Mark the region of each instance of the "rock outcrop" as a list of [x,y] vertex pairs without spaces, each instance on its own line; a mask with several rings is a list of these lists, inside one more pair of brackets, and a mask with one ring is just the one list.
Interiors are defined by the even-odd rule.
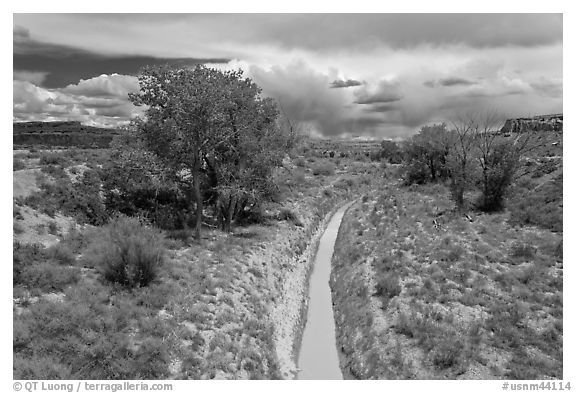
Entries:
[[509,133],[511,132],[518,133],[530,131],[554,131],[563,132],[563,114],[553,114],[551,115],[546,115],[536,116],[529,118],[508,119],[500,131],[503,133]]

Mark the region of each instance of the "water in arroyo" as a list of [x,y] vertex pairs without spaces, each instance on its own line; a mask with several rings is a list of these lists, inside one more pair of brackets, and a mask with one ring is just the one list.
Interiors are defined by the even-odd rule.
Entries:
[[343,379],[342,373],[339,366],[339,359],[335,336],[335,327],[331,291],[329,284],[331,269],[331,261],[336,239],[343,215],[352,202],[339,209],[333,216],[320,240],[319,247],[315,258],[313,270],[310,280],[307,320],[303,335],[298,361],[298,379],[328,380]]

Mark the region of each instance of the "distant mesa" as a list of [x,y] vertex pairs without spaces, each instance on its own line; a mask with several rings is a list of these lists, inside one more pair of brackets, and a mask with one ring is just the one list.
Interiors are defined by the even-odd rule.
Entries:
[[525,118],[507,119],[501,130],[502,133],[520,133],[530,131],[550,131],[563,132],[563,114],[552,114],[548,115],[542,115],[529,118]]
[[30,122],[13,122],[13,143],[14,147],[67,147],[90,148],[108,148],[112,140],[119,133],[118,129],[101,128],[84,125],[77,121],[52,121],[48,122],[36,121]]

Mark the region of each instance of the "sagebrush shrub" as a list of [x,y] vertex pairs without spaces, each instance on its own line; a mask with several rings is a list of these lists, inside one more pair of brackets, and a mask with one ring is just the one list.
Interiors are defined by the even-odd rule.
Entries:
[[518,189],[508,203],[510,214],[509,223],[513,225],[532,225],[549,229],[555,232],[563,232],[563,208],[562,204],[563,196],[563,180],[562,173],[550,181],[538,188],[533,184],[529,184]]
[[88,223],[92,225],[102,225],[107,221],[108,217],[104,204],[100,196],[100,176],[94,171],[86,171],[78,182],[72,183],[69,178],[59,178],[55,183],[43,183],[40,185],[41,191],[32,194],[25,199],[26,204],[52,217],[53,217],[58,210],[67,215],[75,217],[78,222],[83,223]]
[[292,162],[294,162],[294,166],[295,165],[298,167],[305,167],[306,165],[306,159],[303,157],[298,157]]
[[62,265],[74,265],[76,258],[74,254],[70,248],[66,244],[59,242],[46,249],[45,253],[48,258]]
[[318,176],[316,175],[321,175],[326,176],[333,175],[335,171],[334,165],[330,162],[322,162],[315,164],[312,169],[313,175]]
[[55,153],[47,152],[41,154],[39,164],[44,166],[45,165],[61,165],[66,163],[66,159],[61,154]]
[[514,257],[522,257],[530,259],[534,256],[535,252],[535,248],[527,244],[520,242],[516,242],[512,244],[510,255]]
[[22,274],[26,267],[34,263],[41,263],[44,259],[42,247],[38,244],[24,244],[17,242],[13,242],[13,285],[22,284],[23,277]]
[[278,216],[278,220],[287,221],[289,221],[293,223],[297,226],[303,226],[303,224],[296,213],[294,211],[287,208],[283,208],[279,211]]
[[108,281],[121,284],[126,287],[137,287],[146,286],[156,278],[159,272],[159,268],[163,265],[165,256],[165,248],[163,235],[157,229],[148,226],[137,218],[117,217],[108,224],[104,226],[99,234],[87,250],[85,258],[93,264],[103,275]]
[[441,370],[451,368],[459,364],[462,360],[465,345],[459,339],[449,338],[444,338],[437,343],[431,353],[431,360],[436,367]]
[[48,224],[48,233],[52,234],[53,235],[57,235],[58,233],[58,226],[56,222],[54,221],[50,221]]
[[18,222],[14,222],[13,225],[13,233],[17,235],[24,233],[25,230],[24,229],[22,225]]
[[401,293],[401,287],[399,283],[399,279],[397,275],[390,275],[386,274],[378,277],[377,282],[375,287],[377,296],[381,296],[386,299],[390,299],[397,296]]
[[20,282],[31,289],[37,289],[43,291],[62,291],[71,284],[77,283],[80,279],[80,270],[75,267],[58,265],[49,261],[45,262],[36,263],[25,267],[20,274]]
[[14,159],[13,162],[13,171],[21,170],[26,168],[26,165],[23,160],[18,159]]

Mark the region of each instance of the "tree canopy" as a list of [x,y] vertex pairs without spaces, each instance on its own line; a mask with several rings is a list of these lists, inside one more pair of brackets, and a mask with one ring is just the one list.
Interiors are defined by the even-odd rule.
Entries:
[[144,68],[139,76],[140,91],[129,96],[134,105],[143,105],[147,106],[145,120],[136,123],[136,136],[140,148],[152,153],[165,168],[165,172],[175,183],[180,185],[195,213],[195,235],[200,239],[204,201],[214,206],[222,229],[230,229],[231,221],[241,212],[271,194],[273,187],[270,174],[275,165],[279,165],[288,147],[287,137],[278,125],[278,108],[272,99],[262,97],[260,88],[251,80],[243,77],[242,71],[222,71],[199,65],[193,68],[151,67]]

